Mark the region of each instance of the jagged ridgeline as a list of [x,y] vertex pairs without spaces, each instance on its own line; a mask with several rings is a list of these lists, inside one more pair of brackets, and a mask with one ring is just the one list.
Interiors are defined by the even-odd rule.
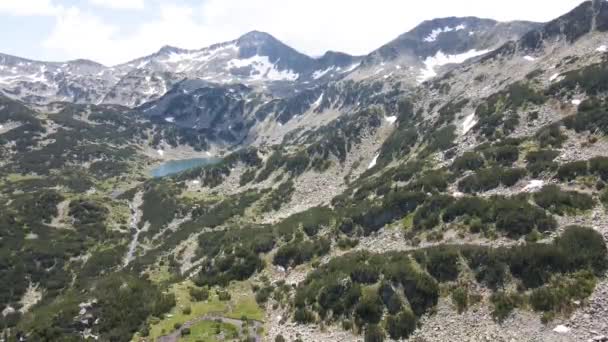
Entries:
[[[602,312],[606,304],[608,252],[608,2],[591,0],[549,23],[501,22],[474,17],[429,20],[364,57],[330,51],[318,59],[305,56],[265,33],[252,32],[236,40],[197,50],[164,47],[156,54],[110,68],[88,61],[44,63],[3,55],[0,60],[0,180],[0,329],[4,341],[241,341],[463,341],[467,340],[604,341],[608,323]],[[151,175],[169,162],[193,165],[159,178]]]

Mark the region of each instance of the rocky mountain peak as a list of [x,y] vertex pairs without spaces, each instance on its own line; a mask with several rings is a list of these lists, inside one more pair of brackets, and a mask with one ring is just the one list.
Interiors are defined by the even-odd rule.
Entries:
[[271,43],[269,42],[275,43],[279,42],[275,37],[268,33],[260,31],[254,30],[244,34],[237,39],[238,44],[256,44]]
[[157,53],[158,54],[165,54],[176,53],[184,51],[184,50],[177,47],[172,46],[168,45],[164,45]]
[[608,2],[604,1],[595,0],[593,1],[587,1],[582,3],[571,11],[563,15],[524,35],[519,43],[520,48],[526,50],[535,50],[542,49],[544,42],[551,41],[562,40],[571,43],[577,40],[586,34],[594,31],[604,32],[608,31]]

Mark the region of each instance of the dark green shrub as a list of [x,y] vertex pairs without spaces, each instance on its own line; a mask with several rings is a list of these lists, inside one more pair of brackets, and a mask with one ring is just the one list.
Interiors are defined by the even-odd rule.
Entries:
[[518,294],[512,293],[508,293],[500,291],[493,294],[490,299],[494,307],[492,315],[496,321],[502,321],[508,317],[514,309],[521,305],[522,299]]
[[532,291],[529,301],[534,310],[539,311],[557,313],[563,312],[571,310],[572,302],[576,300],[582,300],[591,295],[595,287],[596,280],[594,274],[588,271],[583,271],[567,276],[559,276],[552,280],[550,284],[539,288]]
[[209,296],[209,290],[206,288],[190,288],[189,290],[191,298],[198,302],[208,300]]
[[456,128],[453,124],[442,128],[435,131],[430,134],[428,144],[425,153],[431,153],[439,151],[444,151],[453,147],[456,136]]
[[457,278],[459,273],[458,266],[459,255],[457,250],[448,246],[441,246],[439,247],[416,253],[415,254],[416,259],[422,262],[426,267],[429,273],[435,278],[441,282],[452,281]]
[[527,166],[526,167],[529,172],[535,177],[538,177],[541,173],[546,172],[552,172],[556,170],[558,165],[553,160],[559,156],[559,152],[554,150],[540,150],[538,151],[529,152],[526,157]]
[[461,313],[467,310],[469,303],[469,297],[468,290],[466,287],[460,286],[453,290],[451,294],[452,301],[457,308],[458,312]]
[[380,322],[382,315],[384,307],[382,302],[377,295],[369,295],[371,296],[364,297],[355,308],[355,314],[358,319],[362,322],[369,324],[376,324]]
[[519,156],[519,147],[512,145],[501,145],[503,146],[498,146],[488,149],[483,152],[486,159],[490,162],[496,163],[501,166],[511,166],[514,162],[518,160]]
[[555,148],[560,148],[565,141],[567,140],[567,136],[562,133],[561,129],[559,124],[554,124],[541,128],[536,134],[536,138],[542,148],[552,147]]
[[588,162],[586,161],[576,161],[565,164],[561,165],[558,169],[557,176],[559,180],[566,181],[570,181],[575,179],[580,176],[584,176],[589,173]]
[[436,195],[431,197],[421,206],[416,210],[413,220],[413,227],[418,230],[429,230],[433,228],[439,224],[441,211],[453,202],[453,198],[449,196],[441,195]]
[[513,197],[515,198],[496,198],[494,201],[494,211],[496,228],[505,232],[510,236],[521,236],[529,233],[536,228],[538,231],[542,232],[555,229],[557,225],[555,219],[548,215],[543,210],[533,206],[528,203],[525,197],[521,198]]
[[591,173],[597,175],[604,181],[608,181],[608,157],[596,157],[589,160],[590,165],[589,169]]
[[376,324],[372,324],[367,326],[364,337],[364,342],[383,342],[385,338],[385,335],[383,330]]
[[604,190],[600,195],[600,201],[606,206],[608,206],[608,190]]
[[384,304],[387,308],[389,313],[394,315],[398,313],[402,308],[403,304],[397,293],[394,290],[389,282],[383,281],[380,285],[379,290],[378,288],[378,293]]
[[501,184],[507,187],[513,186],[526,175],[526,170],[515,168],[504,168],[495,167],[479,170],[474,174],[461,179],[458,184],[458,189],[463,192],[468,193],[473,193],[492,190],[496,188]]
[[305,324],[314,323],[316,319],[314,314],[310,311],[304,308],[297,308],[294,313],[294,321],[301,324]]
[[518,168],[510,168],[506,169],[503,169],[501,173],[500,174],[500,183],[507,187],[510,187],[514,185],[520,180],[525,177],[527,173],[526,170]]
[[229,292],[227,291],[219,291],[219,290],[217,291],[218,299],[221,301],[227,301],[231,300],[231,296]]
[[364,284],[373,284],[377,282],[379,278],[379,270],[371,265],[360,265],[350,272],[350,277],[353,282]]
[[457,172],[460,172],[470,170],[475,171],[483,167],[485,162],[483,158],[479,153],[473,152],[465,152],[462,156],[456,158],[452,164],[452,169]]
[[386,319],[386,329],[390,337],[395,340],[407,339],[416,329],[417,319],[413,312],[410,310],[404,310],[396,316],[389,315]]
[[602,235],[594,229],[577,226],[571,226],[566,228],[561,236],[555,242],[556,246],[560,248],[564,254],[568,256],[568,261],[562,265],[571,270],[583,268],[588,268],[600,273],[607,268],[606,259],[608,253]]
[[578,211],[590,210],[594,207],[595,203],[592,197],[586,194],[573,191],[562,191],[558,185],[548,185],[543,187],[540,191],[534,194],[534,201],[541,207],[559,215],[570,214],[574,214]]
[[273,259],[273,264],[282,266],[286,268],[292,266],[296,266],[309,261],[316,256],[323,256],[329,252],[332,242],[325,238],[319,238],[312,241],[302,241],[304,242],[294,241],[279,248]]

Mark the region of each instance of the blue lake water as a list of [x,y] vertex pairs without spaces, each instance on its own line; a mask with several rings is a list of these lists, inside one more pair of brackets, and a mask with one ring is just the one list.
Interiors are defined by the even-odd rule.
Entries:
[[174,174],[190,169],[201,166],[218,163],[222,159],[218,158],[193,158],[191,159],[173,160],[165,162],[157,167],[151,170],[151,175],[156,178],[170,175]]

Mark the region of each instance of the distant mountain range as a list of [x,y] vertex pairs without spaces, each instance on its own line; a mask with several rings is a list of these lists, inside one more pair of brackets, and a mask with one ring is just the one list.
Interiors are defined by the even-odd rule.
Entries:
[[[435,73],[434,68],[479,55],[497,47],[509,40],[516,39],[540,24],[521,22],[501,23],[487,19],[452,17],[425,22],[366,56],[352,56],[344,53],[330,51],[318,58],[313,58],[299,52],[266,33],[256,31],[250,32],[235,40],[217,44],[197,50],[187,50],[169,46],[162,47],[158,52],[117,66],[107,67],[95,62],[86,60],[76,60],[63,63],[41,62],[0,54],[0,91],[8,96],[31,104],[42,105],[57,101],[90,104],[118,104],[130,107],[135,107],[160,97],[181,81],[188,79],[200,80],[214,84],[243,84],[280,97],[288,96],[302,90],[345,78],[352,74],[356,78],[387,77],[394,74],[409,75],[413,83],[427,79]],[[392,66],[390,71],[383,73],[386,62]]]

